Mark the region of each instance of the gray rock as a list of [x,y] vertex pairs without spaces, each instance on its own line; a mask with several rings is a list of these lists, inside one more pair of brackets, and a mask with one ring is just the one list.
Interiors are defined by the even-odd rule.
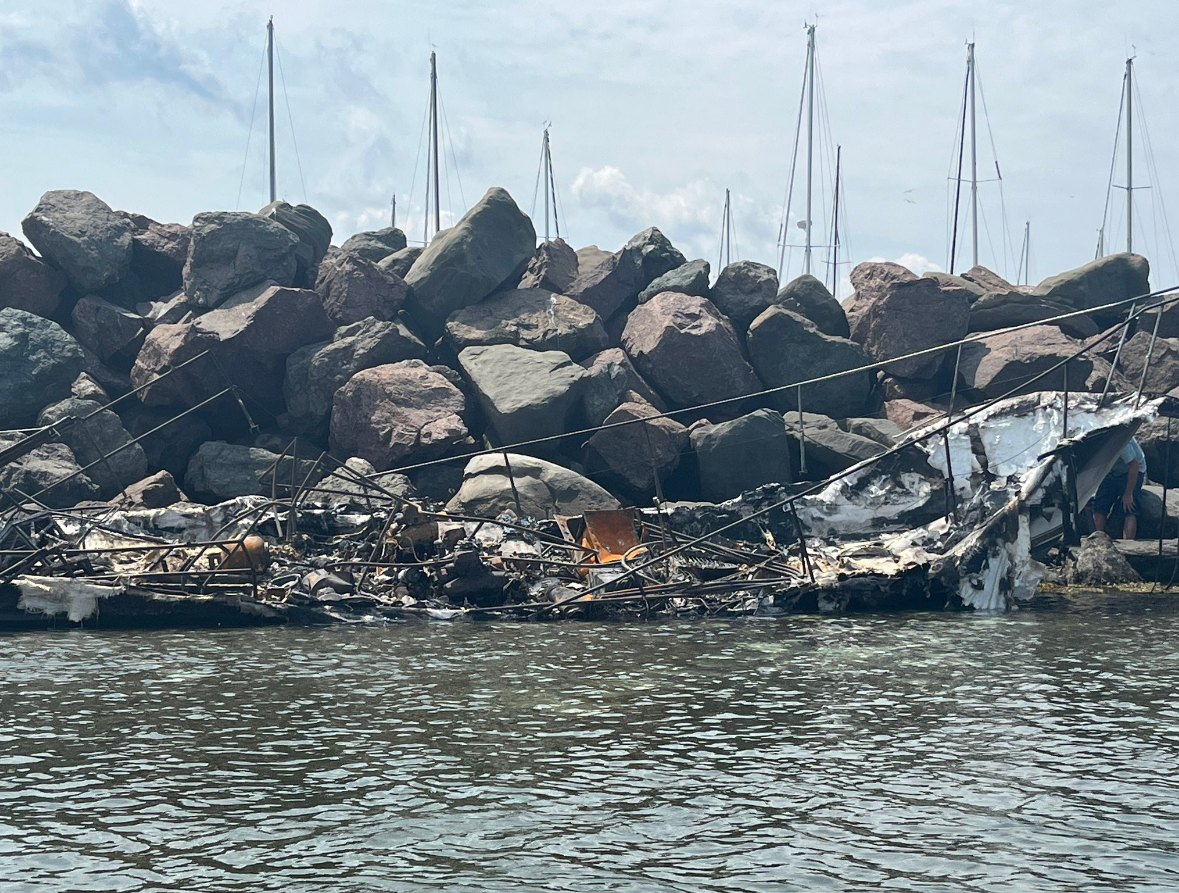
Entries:
[[128,271],[132,253],[132,228],[129,222],[90,192],[66,189],[46,192],[33,210],[21,223],[27,239],[47,262],[63,271],[70,282],[80,293],[87,293],[114,283]]
[[329,342],[308,345],[292,353],[287,360],[283,390],[287,408],[297,429],[303,431],[317,431],[325,426],[329,418],[335,393],[356,373],[364,369],[396,363],[410,359],[423,359],[427,353],[424,346],[401,322],[370,319],[339,328]]
[[187,502],[188,498],[178,487],[172,474],[162,470],[126,487],[125,494],[128,502],[133,506],[151,509],[164,508],[179,502]]
[[[1070,305],[1075,310],[1091,310],[1103,305],[1149,294],[1149,264],[1146,258],[1136,254],[1121,253],[1106,256],[1079,267],[1046,279],[1034,288],[1034,294],[1052,298]],[[1112,326],[1126,317],[1127,308],[1116,308],[1111,310],[1095,311],[1090,314],[1099,327]]]
[[593,308],[603,320],[608,320],[618,312],[628,312],[638,303],[638,294],[659,277],[687,263],[684,257],[657,228],[651,227],[634,236],[620,251],[586,273],[580,275],[567,289],[568,295]]
[[625,402],[612,412],[605,421],[605,426],[620,425],[622,427],[607,427],[594,433],[585,444],[585,465],[590,474],[614,490],[624,493],[637,500],[644,501],[656,494],[656,481],[663,482],[675,470],[688,443],[688,429],[680,423],[668,418],[654,418],[660,412],[644,402]]
[[587,511],[619,509],[621,504],[612,495],[592,481],[564,467],[535,457],[508,453],[508,463],[500,452],[476,457],[468,462],[464,471],[462,485],[447,505],[447,511],[481,517],[496,517],[506,511],[517,512],[508,470],[509,465],[524,515],[535,518],[580,515]]
[[[803,429],[800,433],[798,412],[784,414],[785,430],[793,442],[793,453],[798,464],[799,476],[808,480],[823,480],[862,461],[879,455],[885,451],[886,447],[873,439],[842,430],[835,420],[819,414],[803,413]],[[802,473],[801,464],[802,442],[805,437],[806,473]]]
[[60,304],[60,294],[66,283],[65,275],[47,264],[39,258],[20,240],[0,230],[0,308],[12,308],[26,311],[44,317],[52,317]]
[[907,399],[925,403],[933,402],[939,395],[939,386],[936,381],[928,379],[910,379],[893,376],[885,376],[882,381],[883,400]]
[[[1156,417],[1142,423],[1135,435],[1146,457],[1149,480],[1172,487],[1179,487],[1179,419],[1171,419],[1170,424],[1170,431],[1168,435],[1168,420],[1164,417]],[[1179,394],[1171,394],[1174,398]]]
[[523,288],[497,294],[477,304],[453,312],[446,324],[446,338],[457,352],[470,345],[513,344],[538,350],[561,350],[577,361],[608,346],[608,337],[600,319],[592,309],[568,297],[540,288]]
[[851,337],[847,318],[841,305],[835,299],[820,280],[808,274],[803,274],[785,285],[778,293],[776,303],[788,310],[799,314],[812,322],[824,334],[845,339]]
[[[968,301],[972,303],[990,290],[994,291],[999,289],[989,289],[975,281],[959,276],[939,271],[929,271],[922,274],[923,278],[929,278],[938,283],[939,287],[945,290],[958,289],[966,293]],[[978,267],[974,269],[990,273],[986,268]],[[1008,285],[1002,290],[1010,290],[1014,287]],[[995,280],[1002,281],[1000,278],[991,274]]]
[[[63,443],[48,443],[39,446],[26,455],[0,466],[0,490],[11,494],[14,498],[31,497],[51,508],[70,508],[83,501],[99,500],[100,490],[87,475],[80,472],[80,466],[69,448]],[[23,435],[0,431],[0,449],[6,449],[23,440]]]
[[[131,379],[136,388],[148,385],[140,394],[140,400],[149,405],[181,404],[192,406],[226,388],[227,379],[253,398],[281,410],[282,388],[287,357],[300,347],[329,339],[336,329],[326,315],[319,297],[314,291],[270,286],[259,295],[245,293],[189,323],[156,326],[148,335],[132,369]],[[206,349],[211,354],[156,382],[163,371],[196,356]]]
[[658,277],[638,294],[638,303],[645,303],[657,294],[667,291],[703,297],[708,297],[710,293],[710,264],[701,258],[682,265]]
[[791,483],[793,479],[789,437],[785,429],[782,415],[772,410],[761,409],[726,422],[696,426],[691,430],[691,447],[696,457],[702,496],[708,501],[719,502],[736,497],[761,485],[775,483]]
[[378,267],[394,274],[404,279],[422,252],[423,248],[416,246],[404,248],[389,255],[378,262]]
[[[396,253],[407,249],[407,240],[403,231],[394,227],[387,227],[377,230],[357,233],[349,237],[341,246],[342,251],[352,252],[374,263],[378,263]],[[420,249],[414,249],[420,253]]]
[[183,292],[177,292],[163,300],[140,305],[138,309],[141,316],[148,320],[152,324],[174,324],[192,321],[194,315]]
[[192,225],[189,253],[183,272],[184,291],[193,307],[215,308],[229,298],[268,280],[283,286],[295,284],[300,240],[288,229],[274,220],[246,212],[207,212],[197,214]]
[[890,448],[896,445],[902,438],[904,433],[900,426],[888,419],[868,418],[851,418],[839,423],[842,428],[852,434],[875,441],[885,447]]
[[133,226],[131,263],[130,270],[149,297],[154,299],[173,294],[182,287],[184,265],[187,259],[191,235],[188,227],[178,224],[164,224],[140,214],[117,212]]
[[[1142,380],[1144,394],[1161,395],[1179,387],[1179,340],[1157,338],[1151,351],[1152,332],[1140,329],[1124,343],[1119,359],[1121,370],[1136,389]],[[1150,361],[1144,381],[1141,375],[1145,364],[1150,351]]]
[[439,233],[416,260],[405,278],[412,290],[406,307],[431,336],[440,331],[447,317],[456,310],[481,301],[521,268],[532,256],[537,242],[532,222],[519,209],[506,190],[494,186],[462,217],[456,225]]
[[[959,365],[961,387],[975,390],[987,399],[994,399],[1013,391],[1020,393],[1044,390],[1061,390],[1064,386],[1064,371],[1062,366],[1038,381],[1036,377],[1047,373],[1079,350],[1082,344],[1066,336],[1057,327],[1044,325],[1007,333],[996,333],[985,340],[964,344]],[[1071,391],[1085,390],[1087,382],[1095,371],[1107,370],[1109,365],[1089,353],[1068,361],[1068,378]]]
[[[996,292],[986,293],[975,299],[970,308],[969,325],[970,332],[985,332],[1050,319],[1074,312],[1074,308],[1067,301],[1021,291]],[[1077,338],[1087,338],[1098,333],[1098,326],[1088,315],[1072,317],[1052,323],[1067,335]]]
[[[310,497],[313,501],[333,505],[349,504],[361,506],[384,505],[388,501],[382,490],[404,499],[413,499],[417,494],[408,476],[394,472],[378,473],[371,463],[359,457],[349,457],[343,464],[351,473],[338,470],[324,478],[318,485],[319,489]],[[370,479],[375,486],[370,486],[360,482],[355,475]]]
[[1066,580],[1071,585],[1094,587],[1141,582],[1141,578],[1105,532],[1094,532],[1083,538],[1080,546],[1070,560],[1066,570]]
[[[804,381],[849,371],[868,365],[870,360],[861,346],[848,339],[832,337],[821,332],[810,321],[780,305],[776,305],[761,313],[750,327],[747,340],[750,357],[759,376],[767,387],[782,387]],[[875,375],[869,371],[860,371],[806,386],[802,390],[803,410],[841,417],[861,415],[870,408]],[[784,411],[798,408],[798,393],[792,389],[773,395],[774,404]]]
[[61,437],[81,465],[87,468],[86,474],[99,488],[103,498],[110,498],[124,487],[141,479],[147,474],[147,462],[143,449],[137,444],[132,444],[130,436],[116,413],[93,401],[70,397],[46,407],[39,415],[38,424],[42,426],[52,425],[71,416],[79,421],[61,427]]
[[85,360],[82,349],[73,338],[54,322],[22,310],[6,308],[0,310],[0,429],[20,428],[30,425],[44,405],[70,396],[72,384],[83,370]]
[[[285,496],[289,490],[292,477],[300,483],[307,478],[312,485],[320,480],[313,471],[314,463],[308,460],[283,457],[264,449],[219,441],[210,441],[201,445],[191,459],[184,480],[185,491],[192,497],[208,504],[214,504],[244,495],[270,495],[273,487]],[[298,463],[292,469],[292,461]]]
[[110,401],[110,396],[103,386],[88,373],[82,371],[71,386],[71,395],[81,399],[92,400],[100,405],[104,405]]
[[[1016,286],[989,269],[981,265],[975,265],[959,277],[953,277],[975,285],[984,292],[1008,292],[1016,290]],[[941,277],[949,274],[937,274]]]
[[328,316],[338,325],[347,325],[370,317],[382,320],[394,320],[405,302],[409,289],[403,279],[359,255],[348,252],[342,252],[326,260],[319,266],[314,288],[322,300]]
[[622,336],[623,346],[643,376],[675,407],[684,407],[751,394],[761,389],[761,383],[744,357],[739,339],[728,321],[708,299],[666,292],[657,295],[631,312]]
[[852,340],[862,345],[872,361],[885,362],[885,370],[892,375],[910,378],[933,378],[947,357],[939,352],[902,360],[894,358],[962,339],[967,334],[969,322],[969,302],[962,290],[943,291],[934,280],[917,277],[902,266],[891,263],[866,262],[858,265],[851,271],[851,281],[856,291],[846,308]]
[[611,256],[611,252],[601,249],[595,245],[590,245],[577,249],[576,253],[578,260],[578,276],[583,275],[607,260]]
[[335,393],[331,419],[331,443],[334,454],[364,458],[378,470],[385,471],[398,465],[437,459],[472,443],[464,419],[467,409],[464,394],[443,375],[420,360],[412,359],[359,371]]
[[94,295],[85,295],[76,303],[71,314],[75,336],[80,343],[94,352],[103,363],[113,356],[133,344],[145,331],[145,321],[137,314]]
[[274,201],[260,210],[259,215],[277,222],[290,231],[298,240],[295,254],[297,262],[296,276],[293,284],[309,288],[315,284],[316,269],[331,244],[332,226],[318,211],[306,204],[291,205],[283,201]]
[[754,319],[776,301],[778,290],[778,278],[776,272],[767,265],[747,260],[729,263],[721,271],[711,291],[711,299],[715,306],[729,317],[737,331],[743,333]]
[[537,248],[536,253],[528,263],[518,287],[522,289],[539,288],[562,294],[571,284],[578,275],[578,260],[576,252],[562,239],[558,238],[543,243]]
[[465,348],[459,353],[458,361],[501,445],[508,445],[566,432],[569,420],[580,399],[586,372],[561,351],[537,351],[506,344]]
[[650,386],[639,374],[624,351],[619,348],[611,348],[593,355],[581,363],[588,373],[583,389],[583,405],[587,421],[592,426],[600,425],[625,400],[626,394],[636,394],[661,412],[666,411],[666,405]]
[[124,428],[134,438],[144,437],[139,443],[143,450],[150,468],[165,469],[176,478],[182,479],[192,456],[201,444],[212,439],[212,431],[206,422],[193,413],[176,419],[174,412],[143,406],[132,400],[126,400],[117,406]]

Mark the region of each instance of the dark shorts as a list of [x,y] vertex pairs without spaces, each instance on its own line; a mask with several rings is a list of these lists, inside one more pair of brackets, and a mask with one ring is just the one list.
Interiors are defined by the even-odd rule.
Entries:
[[[1127,474],[1110,474],[1105,477],[1098,489],[1094,502],[1094,511],[1104,515],[1110,515],[1112,510],[1124,511],[1121,500],[1127,486]],[[1141,496],[1144,479],[1144,474],[1139,471],[1134,491],[1134,507],[1127,514],[1137,516],[1141,509]]]

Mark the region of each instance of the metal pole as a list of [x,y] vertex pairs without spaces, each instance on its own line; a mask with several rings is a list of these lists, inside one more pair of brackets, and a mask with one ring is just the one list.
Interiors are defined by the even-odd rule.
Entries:
[[431,100],[430,109],[432,133],[433,181],[434,200],[435,234],[441,229],[440,222],[439,156],[438,133],[437,84],[436,59],[436,53],[431,51]]
[[396,226],[396,206],[397,202],[396,198],[396,194],[393,194],[391,201],[391,226],[395,228]]
[[970,90],[971,160],[971,193],[972,215],[972,259],[973,265],[978,265],[978,198],[977,159],[975,83],[976,79],[975,71],[974,42],[968,44],[968,63]]
[[269,149],[269,202],[276,202],[276,164],[275,133],[274,96],[274,60],[273,56],[274,34],[273,17],[270,17],[267,26],[268,99]]
[[841,146],[837,145],[837,155],[834,193],[834,214],[832,264],[832,285],[831,292],[833,297],[838,301],[838,261],[839,239],[839,212],[841,165]]
[[806,457],[806,446],[805,423],[803,415],[803,411],[802,390],[800,385],[797,389],[797,398],[799,429],[800,463],[799,473],[801,478],[807,474]]
[[1133,188],[1132,135],[1132,67],[1133,59],[1129,57],[1126,61],[1125,83],[1126,87],[1126,147],[1127,209],[1126,213],[1127,239],[1127,252],[1133,252],[1133,217],[1132,212]]
[[545,217],[544,242],[550,241],[549,212],[549,195],[548,182],[551,178],[550,171],[549,148],[549,134],[547,124],[544,129],[543,138],[543,160],[545,187],[544,190],[544,205]]
[[732,231],[731,218],[731,205],[730,190],[726,187],[725,208],[725,232],[724,236],[725,242],[725,265],[731,264]]
[[813,170],[813,135],[815,67],[814,62],[815,40],[815,25],[809,25],[808,32],[807,65],[808,69],[808,129],[807,174],[804,268],[804,274],[811,274],[812,244],[811,220],[812,212]]

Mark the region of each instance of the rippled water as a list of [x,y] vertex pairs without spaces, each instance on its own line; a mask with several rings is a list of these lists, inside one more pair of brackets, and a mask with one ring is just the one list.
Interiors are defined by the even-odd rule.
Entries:
[[929,615],[687,622],[645,625],[408,625],[377,629],[275,629],[129,633],[51,633],[0,637],[0,890],[13,891],[116,890],[254,891],[485,890],[1175,890],[1179,882],[1179,611],[1139,605],[1135,610],[1001,616]]

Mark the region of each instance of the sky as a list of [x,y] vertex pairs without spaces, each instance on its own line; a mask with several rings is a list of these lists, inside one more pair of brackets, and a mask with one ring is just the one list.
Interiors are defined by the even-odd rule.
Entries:
[[[842,146],[840,298],[847,296],[850,264],[869,259],[899,260],[918,272],[948,267],[950,210],[968,40],[976,43],[980,262],[1015,280],[1026,221],[1030,221],[1030,282],[1093,259],[1110,183],[1125,186],[1124,149],[1113,155],[1126,57],[1135,55],[1134,137],[1135,213],[1136,248],[1151,257],[1155,287],[1179,283],[1164,211],[1179,216],[1179,110],[1173,48],[1179,44],[1179,4],[1173,0],[986,0],[826,0],[819,2],[720,0],[627,0],[585,3],[492,0],[367,2],[175,0],[7,0],[0,9],[0,229],[19,235],[21,219],[49,188],[86,188],[116,207],[184,224],[203,209],[256,210],[267,202],[264,53],[266,19],[273,14],[278,45],[276,121],[279,196],[315,206],[331,221],[337,244],[356,231],[388,225],[391,195],[398,195],[398,224],[420,241],[425,184],[423,136],[431,49],[437,51],[443,114],[442,225],[457,219],[489,186],[504,186],[543,231],[542,199],[535,196],[542,128],[549,121],[562,235],[576,247],[591,243],[613,251],[646,226],[658,226],[686,255],[717,263],[725,188],[731,189],[736,257],[776,264],[806,57],[806,22],[815,23],[818,48],[813,229],[816,244],[829,243],[834,145]],[[786,279],[800,273],[805,156],[801,150],[789,220]],[[1125,191],[1114,189],[1107,216],[1108,250],[1123,250]],[[970,266],[969,185],[962,192],[957,270]],[[830,280],[827,248],[817,248],[815,274]]]

